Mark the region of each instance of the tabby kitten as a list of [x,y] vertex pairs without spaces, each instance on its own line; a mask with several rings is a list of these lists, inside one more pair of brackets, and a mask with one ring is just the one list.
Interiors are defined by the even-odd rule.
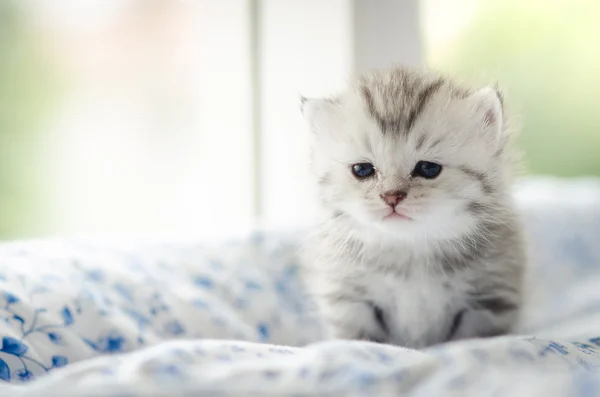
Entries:
[[450,340],[498,335],[509,332],[517,320],[522,301],[522,279],[526,260],[520,221],[511,196],[511,140],[501,95],[493,88],[470,89],[431,72],[399,68],[371,72],[360,77],[344,92],[332,98],[302,100],[302,111],[311,131],[313,170],[317,178],[324,219],[306,247],[305,267],[308,285],[326,322],[330,337],[345,339],[362,339],[419,348]]

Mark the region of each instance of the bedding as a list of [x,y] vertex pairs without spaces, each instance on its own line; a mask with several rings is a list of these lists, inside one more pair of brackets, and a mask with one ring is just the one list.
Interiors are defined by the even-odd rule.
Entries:
[[600,182],[592,179],[569,181],[537,179],[524,182],[514,194],[526,217],[531,257],[527,308],[518,335],[450,343],[418,351],[359,341],[324,341],[320,322],[302,289],[297,258],[304,232],[258,231],[246,237],[214,244],[174,241],[124,243],[77,240],[47,240],[6,243],[0,246],[0,396],[152,396],[207,395],[232,396],[267,395],[290,396],[334,395],[349,396],[399,395],[418,396],[600,396]]

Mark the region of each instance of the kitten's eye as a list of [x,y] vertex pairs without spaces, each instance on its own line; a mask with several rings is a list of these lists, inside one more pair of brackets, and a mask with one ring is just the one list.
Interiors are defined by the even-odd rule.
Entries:
[[440,174],[442,170],[442,166],[438,164],[432,162],[426,161],[419,161],[416,165],[413,172],[413,176],[419,176],[428,179],[434,179]]
[[367,178],[374,175],[375,171],[375,167],[372,164],[368,163],[357,163],[359,164],[354,164],[352,167],[352,172],[357,179],[362,179]]

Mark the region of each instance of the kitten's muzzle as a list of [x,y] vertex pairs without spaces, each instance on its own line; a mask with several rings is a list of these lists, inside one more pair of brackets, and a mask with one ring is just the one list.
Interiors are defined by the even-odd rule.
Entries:
[[407,194],[406,192],[402,191],[391,191],[380,195],[383,201],[393,209],[401,202],[406,198]]

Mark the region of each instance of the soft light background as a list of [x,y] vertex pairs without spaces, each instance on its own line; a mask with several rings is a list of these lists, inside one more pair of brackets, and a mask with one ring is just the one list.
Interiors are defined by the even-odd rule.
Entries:
[[563,176],[600,175],[600,115],[598,111],[600,86],[600,2],[577,0],[396,0],[201,0],[197,1],[123,0],[4,0],[0,2],[0,239],[81,235],[181,235],[190,237],[213,236],[227,231],[245,229],[258,221],[275,225],[294,225],[310,222],[314,213],[313,189],[306,168],[307,148],[297,102],[300,94],[319,95],[340,88],[349,74],[396,61],[414,65],[425,65],[475,81],[498,80],[505,89],[510,106],[518,114],[522,130],[519,145],[525,153],[528,173]]

